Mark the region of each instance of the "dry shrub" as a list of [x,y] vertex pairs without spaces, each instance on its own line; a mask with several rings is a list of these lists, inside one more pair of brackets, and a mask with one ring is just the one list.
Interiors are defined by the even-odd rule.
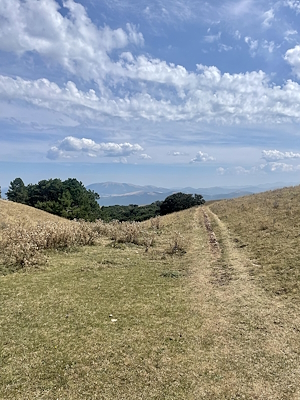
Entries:
[[173,234],[171,241],[169,243],[169,247],[167,251],[168,254],[182,254],[186,252],[185,249],[185,243],[184,238],[180,232],[176,231]]
[[141,224],[137,222],[124,222],[114,221],[108,224],[109,228],[109,237],[116,242],[121,243],[133,243],[138,245],[142,243],[141,239],[143,231],[142,232]]
[[156,218],[151,218],[150,220],[150,224],[152,229],[156,229],[156,230],[160,229],[161,222],[161,218],[158,216],[154,217]]
[[16,265],[20,267],[35,265],[43,261],[44,257],[43,250],[54,249],[62,249],[74,246],[86,245],[90,245],[94,244],[98,234],[93,228],[92,223],[85,222],[81,221],[77,222],[68,223],[60,222],[48,222],[40,223],[34,227],[25,227],[22,225],[17,225],[7,226],[2,232],[2,238],[0,245],[4,258],[5,264],[9,264]]

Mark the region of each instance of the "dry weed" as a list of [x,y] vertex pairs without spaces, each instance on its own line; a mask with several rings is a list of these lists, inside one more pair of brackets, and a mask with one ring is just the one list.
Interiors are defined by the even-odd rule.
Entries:
[[180,232],[179,231],[175,231],[173,234],[171,239],[169,243],[169,247],[166,252],[169,254],[172,254],[185,253],[185,242],[184,238]]
[[5,264],[10,264],[22,267],[38,264],[44,260],[44,255],[43,250],[54,249],[62,249],[74,246],[91,245],[95,243],[98,233],[93,230],[92,223],[82,221],[72,223],[58,222],[47,222],[39,223],[35,226],[27,227],[21,224],[9,225],[2,230],[2,238],[0,245],[4,258]]

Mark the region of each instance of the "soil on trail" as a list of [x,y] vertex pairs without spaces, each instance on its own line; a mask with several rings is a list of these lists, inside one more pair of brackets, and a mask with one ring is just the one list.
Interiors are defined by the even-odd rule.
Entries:
[[206,205],[195,210],[193,230],[194,232],[189,261],[193,268],[192,289],[194,293],[194,310],[204,322],[196,340],[197,344],[193,357],[198,366],[198,371],[195,377],[193,399],[300,399],[300,320],[299,305],[289,303],[281,298],[267,294],[251,274],[251,263],[244,249],[238,248],[227,228]]

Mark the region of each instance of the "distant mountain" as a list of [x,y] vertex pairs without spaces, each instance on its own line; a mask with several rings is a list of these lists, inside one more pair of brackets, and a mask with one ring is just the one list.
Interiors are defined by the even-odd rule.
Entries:
[[107,182],[102,183],[96,183],[86,186],[87,189],[93,190],[101,196],[108,196],[125,194],[141,192],[163,192],[161,193],[169,192],[171,189],[162,188],[149,185],[147,186],[142,186],[125,183]]
[[289,184],[280,182],[272,184],[265,184],[254,186],[245,186],[239,187],[235,186],[227,187],[194,188],[190,187],[178,188],[166,188],[151,186],[153,185],[142,186],[125,183],[106,182],[102,183],[95,183],[87,186],[87,189],[95,190],[100,196],[99,204],[102,206],[119,205],[127,205],[132,204],[143,205],[150,204],[156,201],[163,201],[167,196],[180,191],[184,193],[201,194],[206,201],[211,200],[230,199],[274,189],[280,188],[291,185],[295,185],[295,183],[289,183]]

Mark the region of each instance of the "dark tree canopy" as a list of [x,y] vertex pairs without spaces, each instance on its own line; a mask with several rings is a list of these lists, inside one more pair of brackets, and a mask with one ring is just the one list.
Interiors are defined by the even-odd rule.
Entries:
[[160,215],[160,206],[161,202],[157,201],[149,205],[141,206],[131,204],[128,206],[120,206],[120,205],[101,207],[101,219],[108,222],[112,220],[127,221],[143,221]]
[[25,185],[22,179],[21,178],[17,178],[10,182],[9,188],[6,194],[8,199],[8,200],[20,203],[26,204],[27,198],[27,190]]
[[16,178],[11,184],[7,194],[9,200],[26,204],[69,219],[83,219],[92,221],[100,217],[100,208],[97,202],[99,195],[93,191],[86,189],[83,184],[76,179],[69,179],[62,181],[59,179],[40,180],[37,184],[30,184],[26,187],[20,178]]
[[165,215],[174,212],[183,210],[198,205],[204,204],[205,200],[203,199],[202,195],[196,194],[194,196],[191,194],[187,194],[180,192],[168,196],[161,204],[160,207],[160,213],[161,215]]

